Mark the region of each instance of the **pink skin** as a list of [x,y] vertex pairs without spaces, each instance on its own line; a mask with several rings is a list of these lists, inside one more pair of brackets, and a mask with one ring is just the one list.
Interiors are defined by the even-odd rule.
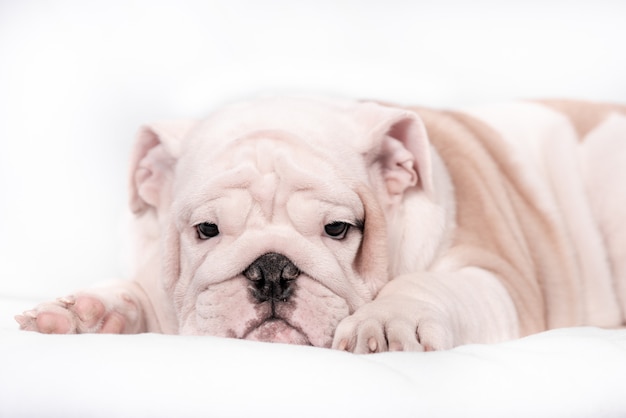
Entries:
[[[114,310],[107,310],[102,301],[96,297],[84,295],[61,298],[52,303],[24,313],[15,317],[22,330],[36,331],[48,334],[93,333],[108,333],[119,334],[124,333],[126,325],[126,319],[123,314]],[[134,304],[129,298],[125,303]]]

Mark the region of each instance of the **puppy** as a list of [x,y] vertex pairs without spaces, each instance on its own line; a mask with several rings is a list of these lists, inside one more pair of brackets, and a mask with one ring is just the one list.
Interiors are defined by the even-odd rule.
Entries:
[[151,124],[140,129],[132,158],[130,201],[139,238],[135,279],[82,291],[35,308],[16,317],[22,329],[50,333],[160,333],[216,336],[327,347],[361,353],[395,350],[445,350],[460,344],[498,342],[557,327],[584,325],[615,327],[624,325],[626,304],[626,189],[623,184],[626,164],[626,107],[562,101],[512,103],[457,112],[391,106],[368,102],[275,98],[230,105],[203,120]]

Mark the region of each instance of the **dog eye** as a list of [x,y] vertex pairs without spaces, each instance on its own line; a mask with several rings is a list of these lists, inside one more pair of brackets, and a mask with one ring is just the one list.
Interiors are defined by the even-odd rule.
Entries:
[[219,232],[218,226],[216,224],[207,222],[203,222],[195,226],[198,234],[198,238],[204,240],[217,236]]
[[334,222],[327,224],[324,228],[326,235],[331,238],[339,240],[343,239],[346,235],[348,230],[349,230],[350,224],[343,222]]

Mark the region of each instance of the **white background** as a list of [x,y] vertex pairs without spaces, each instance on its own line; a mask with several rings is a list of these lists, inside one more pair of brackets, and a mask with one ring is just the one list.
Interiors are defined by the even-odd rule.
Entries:
[[480,102],[539,97],[567,97],[626,102],[626,2],[605,0],[583,1],[329,1],[230,1],[152,0],[148,1],[0,0],[0,294],[18,297],[54,297],[99,280],[123,276],[124,228],[128,155],[136,128],[145,121],[178,117],[201,117],[219,104],[259,94],[292,93],[326,94],[436,106],[463,106]]

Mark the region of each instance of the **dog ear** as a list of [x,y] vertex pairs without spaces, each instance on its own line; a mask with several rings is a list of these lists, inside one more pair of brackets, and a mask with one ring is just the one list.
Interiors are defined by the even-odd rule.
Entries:
[[195,125],[194,121],[185,120],[150,124],[141,127],[137,135],[131,158],[130,187],[130,207],[133,213],[141,214],[151,207],[159,207],[164,198],[167,186],[171,180],[176,161],[179,157],[181,140],[191,129]]
[[373,103],[363,103],[360,117],[367,120],[366,125],[372,130],[368,133],[370,140],[370,150],[366,154],[370,168],[382,177],[390,203],[394,204],[399,201],[406,190],[415,187],[421,188],[428,196],[432,198],[433,188],[430,148],[430,143],[423,122],[416,113],[405,109],[388,107]]
[[362,183],[357,188],[357,193],[364,207],[364,215],[363,238],[355,259],[355,269],[364,280],[372,293],[373,298],[378,292],[389,280],[388,264],[387,236],[385,215],[373,191]]

